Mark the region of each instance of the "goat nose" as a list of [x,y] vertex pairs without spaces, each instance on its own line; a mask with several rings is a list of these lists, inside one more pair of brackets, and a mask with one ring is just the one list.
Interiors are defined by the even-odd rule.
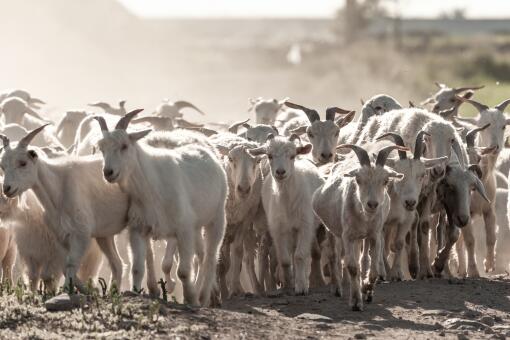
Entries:
[[9,185],[4,185],[3,188],[4,193],[9,193],[11,189],[11,186]]
[[414,208],[416,204],[416,200],[412,199],[414,200],[406,200],[405,203],[408,208]]
[[321,153],[321,157],[326,160],[330,160],[332,158],[333,154],[331,153]]
[[286,171],[283,169],[277,169],[276,172],[277,175],[281,176],[285,175]]
[[109,177],[113,175],[113,170],[111,169],[104,169],[104,175],[105,177]]
[[368,201],[367,204],[368,207],[372,209],[376,209],[378,206],[378,202],[374,201]]
[[435,167],[432,169],[432,173],[435,177],[439,177],[443,175],[444,171],[445,170],[441,167]]
[[242,193],[249,193],[251,189],[251,186],[242,187],[241,185],[238,185],[237,188],[238,191]]
[[467,215],[459,215],[458,218],[459,226],[462,227],[466,226],[468,224],[469,220],[469,216]]

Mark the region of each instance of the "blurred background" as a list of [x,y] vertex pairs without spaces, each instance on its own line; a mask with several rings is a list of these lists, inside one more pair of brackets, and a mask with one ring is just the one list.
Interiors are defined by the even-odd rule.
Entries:
[[434,80],[453,86],[485,84],[486,88],[477,92],[476,99],[493,105],[510,95],[510,6],[503,0],[428,0],[321,0],[315,1],[293,0],[186,0],[27,0],[13,1],[1,0],[0,40],[2,44],[0,59],[0,88],[23,88],[50,104],[43,109],[56,117],[68,109],[84,108],[87,103],[100,100],[111,101],[126,99],[128,109],[137,107],[154,108],[163,98],[191,101],[207,113],[209,121],[228,121],[248,117],[248,98],[257,96],[282,98],[287,96],[304,105],[321,109],[331,105],[360,110],[360,98],[366,99],[377,93],[394,95],[404,105],[410,100],[419,103],[435,90]]

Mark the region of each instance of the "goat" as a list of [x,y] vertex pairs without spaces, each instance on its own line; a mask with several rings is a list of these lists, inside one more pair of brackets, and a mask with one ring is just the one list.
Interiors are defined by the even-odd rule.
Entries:
[[[269,229],[280,267],[283,272],[283,287],[288,289],[293,287],[296,294],[307,294],[309,289],[309,279],[311,267],[311,249],[319,223],[312,210],[312,196],[314,191],[322,185],[324,181],[314,166],[306,160],[296,160],[296,156],[309,153],[312,148],[311,144],[297,145],[293,142],[300,139],[296,134],[287,138],[270,134],[264,146],[247,151],[254,156],[266,154],[269,161],[271,173],[264,181],[262,189],[262,201],[267,218]],[[291,263],[292,263],[291,251],[294,256],[294,285],[292,281]]]
[[130,240],[133,253],[133,286],[139,289],[143,275],[143,262],[147,237],[151,236],[156,239],[164,238],[177,244],[179,256],[178,276],[183,284],[184,301],[194,305],[199,304],[192,278],[192,263],[195,252],[195,243],[201,234],[202,226],[205,226],[205,253],[197,279],[197,285],[200,290],[200,302],[204,305],[209,305],[212,289],[215,281],[218,252],[224,235],[225,225],[225,205],[227,193],[227,181],[225,173],[216,156],[208,149],[198,146],[190,145],[172,150],[151,147],[138,141],[152,130],[145,130],[131,133],[125,132],[129,122],[141,109],[130,112],[120,119],[113,131],[108,131],[105,119],[96,116],[104,136],[98,143],[103,156],[103,176],[109,183],[117,183],[119,188],[128,195],[131,203],[129,215],[130,225]]
[[100,176],[101,160],[93,157],[72,158],[64,157],[49,159],[40,151],[29,147],[30,142],[47,125],[43,125],[27,134],[15,147],[11,147],[9,140],[6,136],[0,135],[4,146],[0,164],[5,174],[2,192],[11,199],[32,188],[44,211],[44,219],[66,251],[65,270],[66,287],[70,287],[70,283],[77,283],[80,289],[85,289],[75,277],[84,254],[90,243],[91,238],[95,238],[99,246],[107,258],[112,270],[112,280],[120,287],[122,272],[122,264],[115,245],[114,236],[126,226],[128,199],[118,188],[107,185]]
[[389,153],[395,149],[404,151],[409,149],[394,145],[384,148],[379,152],[374,166],[372,166],[368,153],[362,147],[350,144],[339,145],[339,148],[348,148],[354,151],[361,165],[353,169],[350,161],[337,165],[323,186],[314,193],[312,202],[314,211],[329,231],[333,233],[336,239],[333,257],[330,261],[334,273],[331,274],[332,284],[337,286],[336,293],[341,296],[341,286],[339,278],[339,266],[337,254],[343,254],[344,264],[350,277],[350,296],[349,303],[354,311],[361,311],[363,307],[360,282],[360,262],[361,240],[367,238],[371,244],[370,254],[371,260],[371,265],[367,289],[367,301],[371,300],[373,285],[379,274],[383,274],[385,270],[381,264],[380,257],[382,253],[383,227],[390,210],[390,200],[387,189],[391,179],[398,180],[404,176],[384,166]]

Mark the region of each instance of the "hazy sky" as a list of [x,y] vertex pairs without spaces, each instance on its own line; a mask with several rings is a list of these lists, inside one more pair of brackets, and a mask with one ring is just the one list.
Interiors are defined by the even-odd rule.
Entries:
[[[226,16],[233,17],[330,17],[335,10],[343,4],[345,0],[118,0],[128,7],[128,9],[137,15],[145,17],[222,17]],[[467,16],[471,18],[510,17],[510,0],[387,0],[388,4],[398,3],[398,10],[404,17],[434,17],[443,12],[458,8],[465,8]]]

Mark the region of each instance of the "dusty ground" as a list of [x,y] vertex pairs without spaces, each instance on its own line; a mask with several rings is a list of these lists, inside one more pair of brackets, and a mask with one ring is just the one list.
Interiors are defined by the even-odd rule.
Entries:
[[501,338],[510,337],[510,279],[502,278],[452,281],[435,279],[427,281],[384,283],[378,285],[374,302],[366,307],[364,312],[351,312],[344,299],[335,298],[325,289],[316,290],[306,297],[275,294],[271,297],[259,298],[251,296],[240,297],[224,302],[221,309],[194,309],[187,306],[126,294],[112,303],[112,299],[91,299],[83,308],[68,312],[46,312],[39,297],[23,296],[24,301],[19,304],[20,295],[4,295],[0,301],[0,338],[20,338],[112,338],[171,337],[208,339],[213,338],[290,339],[341,338],[456,338],[460,339]]

